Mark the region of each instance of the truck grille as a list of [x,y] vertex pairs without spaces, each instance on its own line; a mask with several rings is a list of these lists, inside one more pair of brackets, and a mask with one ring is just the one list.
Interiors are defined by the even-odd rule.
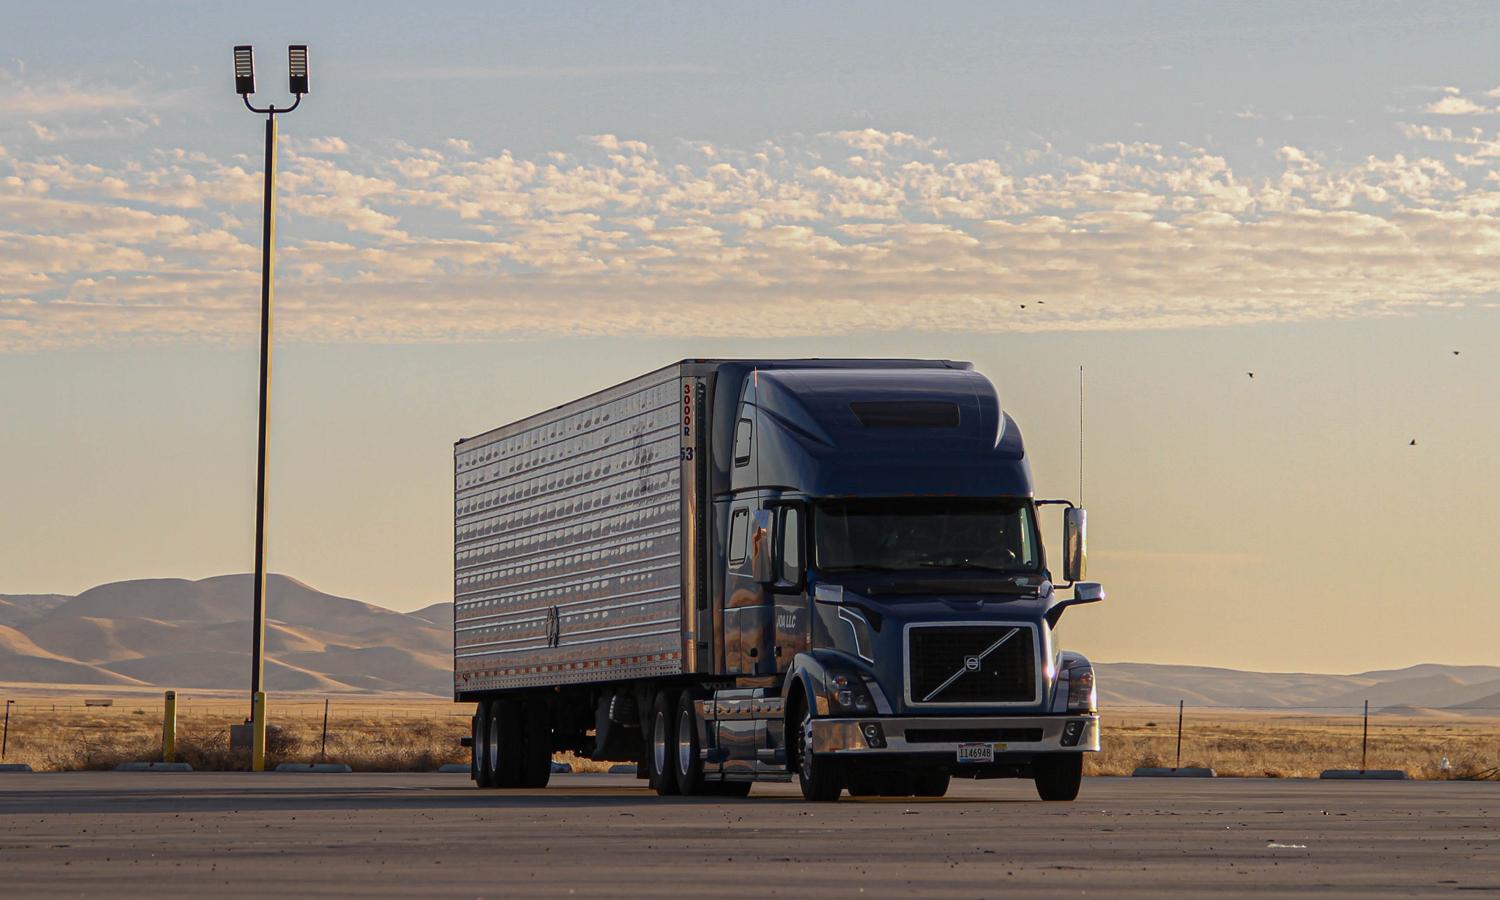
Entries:
[[908,635],[908,701],[913,704],[940,704],[1033,703],[1038,701],[1034,629],[1025,625],[968,625],[964,626],[922,626],[910,628]]

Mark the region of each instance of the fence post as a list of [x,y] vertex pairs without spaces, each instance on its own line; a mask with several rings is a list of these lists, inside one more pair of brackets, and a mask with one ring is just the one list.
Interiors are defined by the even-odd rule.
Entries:
[[1181,760],[1182,737],[1183,721],[1184,700],[1179,699],[1179,713],[1177,731],[1176,760],[1174,767],[1174,771],[1180,768]]
[[320,750],[320,761],[326,762],[326,745],[328,729],[329,711],[329,699],[325,698],[323,717],[322,734]]
[[162,761],[168,763],[175,762],[175,742],[177,711],[177,699],[175,690],[166,690],[164,697],[164,710],[162,732]]
[[1365,699],[1364,704],[1363,735],[1362,740],[1362,754],[1360,770],[1363,774],[1367,769],[1368,730],[1369,722],[1369,701]]
[[10,698],[5,701],[5,706],[3,736],[0,736],[0,761],[3,761],[8,745],[8,729],[10,714],[10,708],[16,702]]

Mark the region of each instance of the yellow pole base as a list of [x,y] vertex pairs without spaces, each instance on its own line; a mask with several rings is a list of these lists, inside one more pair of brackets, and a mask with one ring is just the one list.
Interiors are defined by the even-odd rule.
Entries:
[[266,695],[263,691],[254,693],[253,703],[251,771],[260,772],[265,771],[266,740]]
[[177,700],[175,691],[169,689],[165,694],[162,739],[162,760],[169,763],[175,761],[175,741],[177,713]]

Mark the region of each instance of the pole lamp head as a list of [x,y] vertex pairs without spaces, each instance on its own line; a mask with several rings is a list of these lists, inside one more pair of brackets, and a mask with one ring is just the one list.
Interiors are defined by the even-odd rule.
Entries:
[[253,52],[252,45],[236,45],[234,50],[235,89],[237,93],[243,96],[255,93],[255,86]]
[[309,93],[308,52],[307,45],[290,45],[288,49],[289,70],[289,92],[295,95],[305,95]]

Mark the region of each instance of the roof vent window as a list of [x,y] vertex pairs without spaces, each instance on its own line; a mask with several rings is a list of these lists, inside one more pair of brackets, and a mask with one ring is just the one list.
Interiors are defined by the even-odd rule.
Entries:
[[849,404],[851,410],[866,428],[957,428],[960,423],[959,404],[947,401],[894,400],[890,401],[856,401]]

